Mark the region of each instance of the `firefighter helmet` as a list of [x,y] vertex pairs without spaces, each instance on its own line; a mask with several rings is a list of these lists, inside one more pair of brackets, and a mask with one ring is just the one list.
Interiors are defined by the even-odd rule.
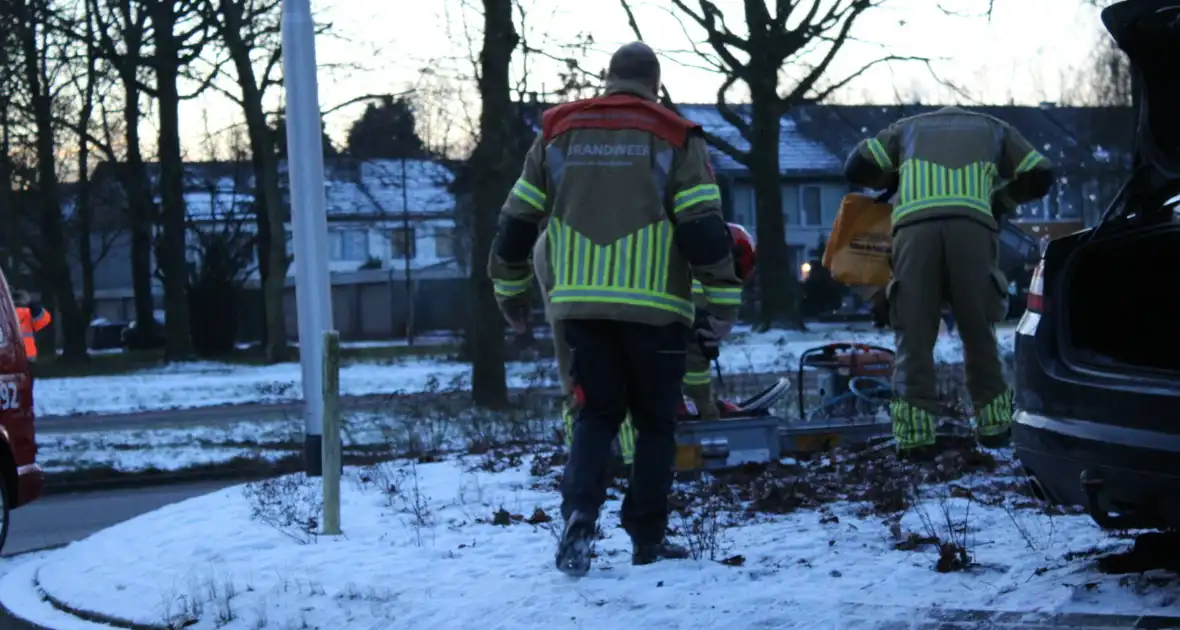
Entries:
[[743,282],[748,281],[753,274],[757,263],[757,255],[754,239],[742,225],[729,222],[728,226],[733,242],[733,253],[736,274]]

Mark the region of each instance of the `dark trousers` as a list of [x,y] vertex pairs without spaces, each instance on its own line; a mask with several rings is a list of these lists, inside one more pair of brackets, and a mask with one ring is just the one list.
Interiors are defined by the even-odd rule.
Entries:
[[662,542],[668,519],[667,499],[674,477],[676,412],[680,404],[689,328],[679,324],[660,327],[608,320],[564,320],[565,335],[572,352],[571,364],[574,383],[582,389],[585,400],[575,422],[572,444],[562,483],[562,514],[568,519],[575,510],[596,518],[606,497],[613,442],[629,410],[637,436],[629,486],[622,508],[622,524],[636,543]]

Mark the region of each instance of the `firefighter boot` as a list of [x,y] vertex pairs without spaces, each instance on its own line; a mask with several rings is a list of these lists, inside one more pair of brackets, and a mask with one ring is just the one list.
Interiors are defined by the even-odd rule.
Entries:
[[633,543],[633,551],[632,564],[636,566],[646,565],[667,559],[687,559],[691,557],[690,551],[685,547],[671,543],[665,539],[658,543]]

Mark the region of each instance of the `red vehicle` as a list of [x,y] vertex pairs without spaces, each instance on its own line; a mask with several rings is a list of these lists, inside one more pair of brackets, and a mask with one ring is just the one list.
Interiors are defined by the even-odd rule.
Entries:
[[33,383],[10,290],[2,271],[0,271],[0,519],[0,550],[8,534],[10,510],[20,507],[38,499],[43,493],[44,475],[36,460],[33,394]]

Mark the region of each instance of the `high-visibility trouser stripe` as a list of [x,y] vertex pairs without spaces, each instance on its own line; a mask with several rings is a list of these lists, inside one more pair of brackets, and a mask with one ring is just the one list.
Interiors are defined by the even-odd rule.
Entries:
[[557,219],[552,219],[548,229],[550,258],[556,284],[590,288],[611,287],[665,293],[667,285],[667,272],[674,238],[672,224],[666,220],[646,226],[609,244],[599,246]]
[[892,216],[894,222],[912,213],[932,207],[947,206],[963,206],[975,209],[990,215],[991,211],[990,199],[997,174],[996,164],[989,162],[979,162],[968,164],[960,168],[950,168],[920,159],[909,159],[901,165],[899,175],[898,201]]
[[680,192],[675,195],[673,201],[673,214],[676,214],[702,203],[721,200],[720,190],[718,186],[714,184],[704,184],[695,186]]
[[567,403],[563,403],[564,440],[565,446],[568,451],[572,444],[574,427],[574,415],[572,407]]
[[[625,464],[629,465],[633,463],[636,438],[636,433],[629,413],[620,428],[617,440],[620,454]],[[572,406],[567,403],[563,405],[564,443],[567,450],[571,448],[573,440],[575,414]]]
[[702,296],[706,293],[703,284],[698,280],[693,280],[692,285],[692,294],[695,296]]
[[1017,174],[1026,172],[1031,170],[1041,163],[1045,161],[1046,159],[1041,153],[1034,149],[1027,154],[1018,165],[1015,171]]
[[739,306],[741,303],[742,291],[741,287],[715,286],[704,285],[703,289],[706,299],[710,304],[714,304],[720,306]]
[[884,170],[893,170],[893,164],[885,148],[881,142],[874,138],[866,140],[866,146],[879,167]]
[[898,449],[907,449],[933,445],[936,439],[935,434],[936,425],[934,415],[922,409],[914,406],[901,399],[895,399],[890,404],[890,411],[892,422],[892,431]]
[[494,290],[496,295],[506,297],[512,297],[520,295],[527,291],[531,284],[533,279],[533,274],[530,272],[527,276],[521,279],[515,280],[497,279],[493,280]]
[[682,382],[686,386],[702,386],[711,384],[711,376],[709,370],[705,370],[697,372],[686,372]]
[[22,337],[25,338],[33,338],[35,337],[35,333],[33,332],[22,332]]
[[624,464],[632,464],[635,450],[636,434],[631,418],[630,414],[628,414],[620,428],[618,435],[618,441],[620,454],[623,460]]
[[690,301],[666,294],[613,287],[579,287],[558,285],[550,293],[550,302],[555,304],[583,302],[620,304],[658,309],[674,313],[690,320],[694,318],[694,307]]
[[547,197],[545,193],[535,186],[521,178],[516,181],[512,190],[512,194],[534,208],[543,211]]
[[1013,391],[1009,389],[978,410],[977,415],[977,429],[980,435],[994,435],[1002,433],[1010,427],[1012,422]]

